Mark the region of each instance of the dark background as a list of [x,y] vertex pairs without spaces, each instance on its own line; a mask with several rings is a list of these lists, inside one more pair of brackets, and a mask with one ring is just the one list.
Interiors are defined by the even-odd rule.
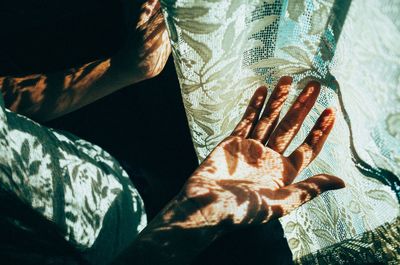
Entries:
[[128,172],[144,199],[149,218],[151,218],[179,191],[187,177],[189,177],[198,164],[192,143],[180,93],[179,85],[174,68],[171,56],[163,72],[155,78],[124,88],[117,92],[79,110],[47,123],[47,126],[64,130],[71,132],[86,140],[97,144],[114,156]]
[[[101,146],[119,160],[128,173],[144,199],[147,212],[150,219],[177,193],[187,178],[197,166],[197,160],[193,147],[180,93],[180,89],[171,57],[163,72],[155,78],[124,88],[117,92],[79,110],[47,123],[47,126],[71,132],[82,138]],[[0,2],[0,75],[21,75],[35,73],[57,71],[110,56],[123,45],[127,31],[122,14],[121,5],[115,0],[72,0],[68,1],[52,0],[12,0]],[[232,233],[214,243],[198,260],[195,264],[286,264],[291,262],[291,254],[285,239],[279,222],[275,221],[263,226],[252,227]]]

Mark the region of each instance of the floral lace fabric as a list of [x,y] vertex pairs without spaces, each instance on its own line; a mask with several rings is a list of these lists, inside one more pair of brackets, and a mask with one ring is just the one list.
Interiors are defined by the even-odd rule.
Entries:
[[[142,199],[130,180],[127,174],[115,159],[99,147],[69,134],[49,129],[36,123],[25,117],[9,111],[4,108],[3,99],[0,95],[0,192],[6,194],[10,193],[21,202],[34,210],[44,218],[54,223],[68,242],[80,251],[91,264],[108,264],[121,250],[125,248],[146,225],[146,216]],[[13,218],[2,212],[1,218]],[[28,228],[30,220],[25,220]],[[21,230],[28,229],[21,225]],[[50,253],[41,253],[45,256]]]
[[[337,122],[321,154],[297,179],[301,180],[318,173],[327,173],[341,177],[348,184],[345,189],[326,193],[280,220],[295,260],[299,261],[304,257],[328,255],[333,246],[356,238],[378,242],[382,235],[378,229],[383,226],[393,227],[399,215],[400,177],[400,48],[400,0],[394,0],[303,0],[219,0],[161,0],[171,40],[175,62],[194,145],[200,161],[225,137],[229,134],[241,116],[250,96],[258,85],[267,83],[271,90],[280,76],[289,75],[294,77],[294,88],[283,111],[284,113],[309,78],[318,79],[322,85],[321,95],[289,149],[288,154],[303,140],[324,108],[334,106],[337,110]],[[392,229],[395,241],[389,248],[399,247],[399,232]],[[381,257],[393,262],[400,258],[398,254]],[[370,243],[367,248],[378,251],[383,245]],[[366,233],[373,233],[376,237],[361,237]],[[360,254],[359,261],[368,260],[365,255]],[[343,250],[341,255],[351,254]]]
[[368,231],[355,237],[330,246],[322,250],[315,253],[304,256],[296,260],[296,264],[317,264],[322,265],[339,264],[398,264],[400,250],[398,242],[400,233],[400,220],[398,217],[394,223],[387,223],[379,227],[372,231]]

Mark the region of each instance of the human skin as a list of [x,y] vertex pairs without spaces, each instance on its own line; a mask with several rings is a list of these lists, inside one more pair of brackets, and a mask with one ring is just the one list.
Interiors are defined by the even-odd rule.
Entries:
[[[335,113],[330,109],[324,111],[310,135],[301,146],[288,157],[282,155],[300,127],[305,116],[314,104],[319,92],[319,83],[310,83],[275,131],[280,110],[289,90],[291,79],[287,77],[281,80],[272,94],[260,119],[258,119],[267,91],[262,87],[257,90],[243,118],[230,137],[221,142],[192,175],[180,192],[146,228],[115,263],[120,264],[188,264],[215,239],[225,233],[244,226],[261,224],[282,216],[323,192],[344,187],[343,181],[335,177],[326,175],[318,175],[301,182],[293,184],[294,178],[318,155],[333,125]],[[124,49],[113,57],[57,73],[40,74],[23,77],[0,77],[0,88],[7,98],[8,93],[14,93],[13,100],[5,103],[11,110],[24,114],[39,121],[48,120],[74,110],[125,86],[156,75],[161,71],[170,52],[169,43],[157,1],[148,1],[142,7],[142,14],[133,31],[135,38],[129,39]],[[61,80],[62,87],[50,86],[52,80]],[[138,38],[143,40],[134,43]]]
[[282,77],[268,100],[264,112],[260,113],[267,95],[267,89],[263,87],[258,88],[253,96],[243,117],[233,132],[214,149],[188,180],[181,191],[147,227],[141,232],[136,240],[121,256],[114,264],[188,264],[215,239],[225,233],[245,226],[262,224],[285,215],[323,192],[343,188],[345,182],[334,176],[321,174],[293,184],[297,175],[312,162],[322,148],[334,124],[335,116],[333,109],[324,110],[303,143],[289,156],[282,155],[298,131],[306,116],[316,102],[320,89],[320,84],[316,82],[308,83],[281,122],[277,125],[280,111],[287,97],[292,79],[288,77]]
[[124,10],[126,14],[126,22],[130,29],[128,33],[127,40],[123,47],[111,57],[89,63],[59,72],[40,73],[23,76],[0,76],[0,89],[4,96],[6,108],[29,117],[37,121],[47,121],[82,107],[122,88],[140,81],[151,78],[159,74],[163,68],[170,54],[171,49],[164,21],[159,2],[154,0],[146,1],[141,7],[139,18],[134,18],[133,2],[129,0],[124,0]]

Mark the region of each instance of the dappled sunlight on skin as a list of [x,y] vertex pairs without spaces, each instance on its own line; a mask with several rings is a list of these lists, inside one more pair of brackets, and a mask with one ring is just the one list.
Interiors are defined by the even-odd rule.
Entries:
[[262,114],[257,126],[252,133],[251,138],[252,138],[261,142],[264,143],[268,140],[272,131],[276,125],[279,119],[279,114],[284,103],[288,96],[290,87],[292,81],[292,77],[284,77],[279,80],[276,88],[271,95]]
[[[78,103],[88,91],[90,86],[97,80],[101,78],[107,72],[110,67],[110,59],[107,60],[90,63],[78,68],[72,68],[60,74],[38,74],[21,77],[2,77],[3,81],[0,85],[5,101],[6,107],[13,111],[26,115],[39,114],[47,111],[60,112]],[[51,111],[49,108],[51,104]]]
[[0,77],[0,89],[4,97],[6,107],[13,111],[38,120],[46,120],[74,110],[98,99],[123,87],[156,76],[163,69],[171,51],[169,40],[159,2],[152,0],[144,3],[141,7],[140,15],[130,31],[125,46],[110,58],[92,62],[60,72],[34,74],[25,76],[6,76]]
[[333,127],[335,117],[335,113],[333,109],[327,108],[322,114],[318,120],[308,136],[304,141],[289,157],[290,160],[295,167],[300,171],[304,169],[315,157],[321,150],[325,141]]
[[[120,57],[116,56],[116,59],[124,61],[128,58],[133,57],[131,58],[137,57],[135,61],[125,62],[128,64],[137,63],[136,67],[142,71],[143,79],[151,78],[160,73],[164,66],[171,52],[171,48],[169,38],[161,8],[159,1],[155,0],[149,0],[142,4],[139,19],[135,27],[135,34],[130,34],[131,38],[128,39],[127,44],[132,55],[133,56],[126,56],[130,54],[122,53]],[[141,43],[140,47],[137,43]]]
[[296,101],[282,120],[279,127],[274,131],[270,138],[267,146],[281,154],[285,151],[291,141],[300,129],[302,123],[309,112],[315,103],[319,94],[320,90],[320,84],[316,82],[312,81],[306,85],[306,88],[301,92]]
[[11,109],[16,109],[22,104],[21,101],[33,101],[39,103],[32,106],[33,111],[37,111],[40,107],[40,103],[43,99],[43,91],[46,86],[46,76],[42,75],[28,75],[30,76],[12,78],[8,77],[0,77],[0,87],[5,100],[6,105]]
[[[139,236],[134,245],[123,254],[118,264],[128,264],[133,260],[146,260],[145,264],[189,264],[203,250],[222,234],[244,226],[262,224],[287,214],[323,192],[345,187],[343,181],[337,177],[321,174],[293,184],[295,178],[319,153],[334,123],[334,112],[330,108],[323,112],[303,144],[286,158],[281,153],[291,141],[309,111],[314,104],[319,92],[319,84],[313,82],[308,84],[284,119],[275,129],[281,108],[287,97],[292,79],[284,76],[278,83],[266,105],[265,110],[259,119],[267,94],[267,89],[263,86],[256,90],[242,119],[232,133],[215,148],[188,180],[181,191],[145,229]],[[266,146],[267,142],[273,140],[272,147]]]
[[[295,178],[319,153],[333,126],[335,115],[333,109],[327,109],[323,112],[308,136],[303,143],[290,155],[286,158],[282,154],[295,136],[306,116],[316,102],[321,86],[315,82],[310,82],[296,100],[281,122],[275,129],[271,125],[276,123],[284,101],[287,97],[292,79],[285,77],[280,80],[265,107],[266,111],[259,117],[262,108],[267,95],[267,90],[264,86],[257,89],[242,119],[231,135],[219,144],[204,161],[187,182],[182,197],[184,201],[191,201],[192,207],[197,204],[200,213],[211,227],[222,223],[234,225],[259,224],[267,222],[272,218],[277,218],[284,215],[325,191],[341,188],[345,185],[339,178],[327,175],[318,175],[297,183],[292,184]],[[270,139],[266,139],[265,135],[271,135]],[[186,222],[185,227],[190,227]]]

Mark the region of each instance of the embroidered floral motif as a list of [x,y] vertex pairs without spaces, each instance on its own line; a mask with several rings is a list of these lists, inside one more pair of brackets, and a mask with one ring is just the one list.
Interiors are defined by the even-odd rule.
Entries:
[[[324,85],[315,108],[310,114],[310,122],[304,124],[287,153],[297,146],[307,134],[319,113],[328,106],[335,106],[338,110],[338,120],[321,154],[298,180],[306,178],[316,172],[324,172],[339,176],[348,184],[344,191],[333,192],[316,199],[281,220],[294,258],[300,258],[361,234],[399,217],[398,196],[394,191],[400,174],[400,143],[398,135],[398,117],[389,114],[400,112],[397,101],[400,66],[400,53],[395,44],[400,42],[400,29],[399,0],[374,1],[292,0],[247,1],[233,0],[215,1],[197,0],[163,0],[162,4],[171,38],[174,58],[181,86],[183,100],[192,135],[194,146],[200,160],[204,159],[217,143],[229,134],[241,116],[247,101],[258,84],[267,83],[272,90],[275,81],[282,75],[291,75],[301,88],[309,78],[317,79]],[[288,100],[288,105],[300,92],[294,88]],[[391,173],[391,186],[380,177]],[[191,17],[186,14],[193,8],[195,15]],[[197,24],[204,26],[199,32]],[[382,86],[382,76],[386,85]],[[188,23],[196,26],[189,28]],[[370,245],[373,249],[379,245]]]

